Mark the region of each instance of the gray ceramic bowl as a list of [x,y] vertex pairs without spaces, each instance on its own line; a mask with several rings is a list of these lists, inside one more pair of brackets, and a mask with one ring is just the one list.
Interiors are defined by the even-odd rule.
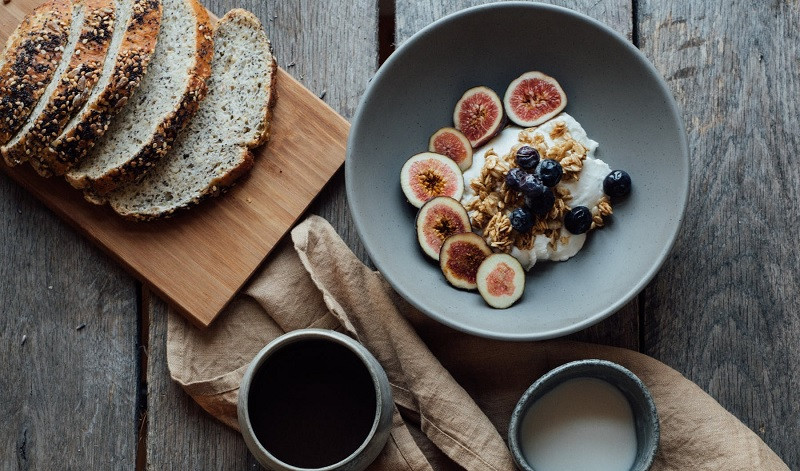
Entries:
[[[557,337],[588,327],[616,311],[639,292],[656,273],[673,245],[687,204],[689,169],[688,145],[680,113],[664,81],[644,56],[624,38],[599,22],[568,9],[535,3],[501,2],[464,10],[429,25],[400,46],[374,76],[363,96],[351,127],[345,164],[347,195],[357,231],[376,266],[399,294],[426,314],[452,327],[481,336],[513,340],[531,340]],[[567,112],[574,116],[600,145],[597,155],[613,168],[627,170],[633,178],[633,194],[614,207],[613,223],[592,233],[580,254],[563,263],[540,263],[528,273],[525,295],[510,309],[496,310],[488,307],[478,295],[450,288],[437,266],[425,257],[417,244],[414,223],[416,209],[406,202],[399,183],[400,168],[411,155],[426,150],[430,135],[441,127],[452,125],[453,107],[464,91],[476,85],[488,85],[503,96],[508,83],[527,70],[540,70],[558,79],[568,96]]]
[[660,434],[659,420],[655,404],[649,391],[639,378],[627,369],[615,363],[603,360],[590,359],[567,363],[550,371],[537,380],[525,391],[512,413],[508,433],[508,443],[514,460],[518,467],[525,471],[536,471],[524,458],[521,449],[520,434],[521,424],[529,408],[544,395],[567,380],[579,378],[594,378],[603,380],[617,387],[631,404],[635,424],[637,444],[636,460],[630,471],[647,471],[651,466],[659,446]]
[[237,411],[240,428],[245,441],[249,449],[259,462],[268,469],[279,471],[309,471],[309,468],[301,468],[283,462],[266,450],[258,440],[248,413],[250,391],[254,376],[260,367],[275,353],[288,345],[308,340],[321,340],[333,342],[345,347],[355,354],[363,363],[374,383],[376,399],[376,410],[371,429],[364,441],[351,455],[337,463],[319,468],[311,468],[316,471],[362,471],[374,461],[387,442],[391,429],[392,415],[394,406],[389,382],[384,370],[372,354],[359,343],[347,336],[331,330],[315,329],[300,329],[283,335],[272,341],[257,354],[246,371],[240,386]]

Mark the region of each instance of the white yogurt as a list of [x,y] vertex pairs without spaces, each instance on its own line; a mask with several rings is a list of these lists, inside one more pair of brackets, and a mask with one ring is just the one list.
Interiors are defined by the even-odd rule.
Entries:
[[520,432],[521,451],[527,462],[538,471],[584,470],[589,471],[628,471],[636,459],[637,443],[633,413],[629,402],[616,387],[600,379],[588,378],[578,378],[566,381],[544,395],[533,404],[522,420]]
[[[570,207],[585,206],[591,209],[596,206],[604,195],[602,182],[611,171],[610,167],[603,161],[594,157],[598,145],[596,141],[589,139],[584,129],[575,119],[566,113],[562,113],[538,127],[533,133],[541,135],[549,148],[555,141],[550,138],[550,133],[557,122],[564,122],[572,138],[588,149],[587,157],[576,181],[559,183],[558,186],[568,189],[572,197]],[[558,243],[555,248],[549,245],[550,239],[543,234],[535,237],[533,249],[521,250],[514,247],[510,254],[519,260],[525,270],[530,270],[538,260],[564,261],[578,253],[584,245],[586,234],[574,235],[562,227],[561,236],[568,239],[566,244]],[[472,166],[463,173],[465,189],[461,202],[465,205],[476,195],[470,184],[472,180],[479,177],[485,161],[485,153],[492,149],[499,155],[505,155],[515,145],[519,143],[519,133],[524,129],[516,126],[509,126],[486,144],[474,151]]]

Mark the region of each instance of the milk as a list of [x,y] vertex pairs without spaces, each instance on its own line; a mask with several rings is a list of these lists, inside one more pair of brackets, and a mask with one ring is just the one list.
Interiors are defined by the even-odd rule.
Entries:
[[584,470],[589,471],[625,471],[631,468],[635,459],[637,448],[634,419],[630,404],[621,392],[614,386],[602,380],[590,378],[578,378],[566,381],[547,393],[533,404],[523,419],[520,432],[520,440],[523,456],[536,471]]

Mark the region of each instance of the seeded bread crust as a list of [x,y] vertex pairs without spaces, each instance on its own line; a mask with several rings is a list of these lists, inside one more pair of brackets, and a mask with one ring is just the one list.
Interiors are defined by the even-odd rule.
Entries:
[[[137,179],[149,168],[168,152],[178,134],[195,113],[199,104],[207,93],[206,81],[211,73],[211,62],[214,48],[212,35],[213,29],[206,9],[196,0],[183,0],[189,6],[195,19],[195,61],[189,76],[188,84],[176,105],[163,119],[157,127],[156,131],[138,151],[128,156],[125,162],[112,168],[103,168],[101,177],[93,177],[80,169],[76,169],[66,174],[67,181],[76,188],[83,189],[85,198],[92,203],[104,204],[106,195],[120,185]],[[82,165],[92,165],[91,151]]]
[[84,20],[75,49],[63,74],[58,78],[59,82],[51,96],[41,98],[48,101],[38,116],[32,116],[33,122],[25,125],[19,135],[12,139],[2,150],[4,158],[11,165],[25,161],[29,161],[35,170],[42,176],[50,176],[53,172],[42,158],[46,155],[47,147],[60,133],[68,121],[84,104],[99,78],[108,52],[116,18],[116,4],[114,0],[84,0]]
[[[83,160],[93,145],[105,132],[114,116],[125,104],[140,84],[150,62],[155,48],[162,17],[162,0],[133,0],[130,17],[125,27],[119,48],[115,57],[109,56],[107,60],[115,60],[114,64],[102,90],[97,90],[84,107],[66,126],[62,134],[53,141],[49,147],[42,152],[41,159],[48,166],[54,169],[56,174],[62,174]],[[119,0],[123,2],[132,0]]]
[[[127,219],[143,221],[167,217],[178,211],[195,205],[207,198],[220,195],[251,170],[255,162],[251,149],[268,141],[271,115],[275,99],[275,79],[277,66],[268,40],[260,22],[253,14],[239,8],[227,13],[220,21],[215,32],[215,57],[212,63],[212,76],[209,81],[209,95],[190,124],[177,140],[171,152],[150,170],[141,181],[129,184],[108,196],[110,203],[115,211]],[[236,45],[232,43],[249,39],[249,43]],[[244,57],[243,50],[252,57]]]
[[7,41],[0,71],[0,135],[0,145],[6,144],[24,124],[53,76],[56,69],[61,60],[63,48],[67,41],[72,17],[72,3],[68,0],[53,0],[35,9],[27,16]]

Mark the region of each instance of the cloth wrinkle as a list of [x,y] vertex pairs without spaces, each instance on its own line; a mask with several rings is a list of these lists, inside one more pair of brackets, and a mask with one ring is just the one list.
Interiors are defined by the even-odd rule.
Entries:
[[325,219],[311,215],[292,230],[213,324],[206,329],[198,329],[171,309],[168,313],[167,362],[171,377],[204,409],[225,424],[238,430],[237,411],[238,387],[251,359],[269,342],[287,331],[314,326],[344,332],[362,343],[377,358],[388,375],[395,403],[389,441],[368,471],[511,470],[515,469],[504,439],[511,412],[524,390],[544,372],[562,364],[582,358],[598,358],[617,362],[637,374],[651,390],[661,417],[661,447],[651,470],[656,471],[691,469],[701,471],[724,469],[789,470],[779,457],[755,434],[696,385],[665,364],[635,351],[563,340],[539,342],[506,342],[469,336],[430,319],[397,294],[381,274],[363,265]]

